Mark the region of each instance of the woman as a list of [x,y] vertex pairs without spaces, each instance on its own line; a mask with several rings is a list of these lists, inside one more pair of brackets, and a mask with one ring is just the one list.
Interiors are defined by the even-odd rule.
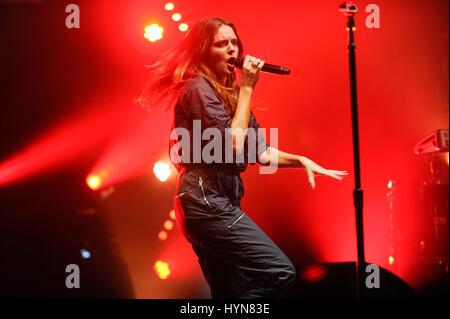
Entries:
[[[259,125],[250,109],[251,97],[264,62],[247,54],[243,65],[240,86],[236,84],[234,67],[229,60],[243,55],[243,47],[235,27],[232,23],[220,18],[208,18],[198,22],[179,45],[162,56],[160,60],[152,66],[154,76],[138,98],[138,102],[148,106],[162,103],[174,106],[174,133],[171,137],[171,160],[180,172],[176,195],[174,203],[178,225],[186,238],[192,245],[211,290],[212,298],[278,298],[286,294],[296,279],[295,269],[290,260],[262,230],[241,210],[240,203],[244,190],[240,172],[245,170],[251,158],[250,150],[254,144],[256,151],[256,163],[281,167],[301,167],[305,169],[311,186],[315,188],[314,175],[319,174],[339,179],[348,173],[344,171],[326,170],[305,157],[280,151],[267,144],[259,129]],[[195,128],[204,133],[208,129],[216,129],[220,134],[210,136],[195,146]],[[212,161],[203,150],[211,143],[222,146]],[[183,132],[188,134],[184,145],[178,138]],[[256,132],[252,139],[244,133],[252,129]],[[227,145],[226,134],[231,137]]]

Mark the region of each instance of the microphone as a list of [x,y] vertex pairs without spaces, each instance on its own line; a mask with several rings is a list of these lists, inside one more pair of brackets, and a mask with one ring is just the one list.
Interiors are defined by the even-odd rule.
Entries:
[[[261,71],[271,73],[282,75],[288,75],[290,74],[290,70],[286,68],[280,66],[264,63],[263,67],[262,67]],[[235,58],[232,57],[229,62],[229,63],[234,65],[236,67],[242,69],[243,65],[244,59],[243,57],[239,57]]]

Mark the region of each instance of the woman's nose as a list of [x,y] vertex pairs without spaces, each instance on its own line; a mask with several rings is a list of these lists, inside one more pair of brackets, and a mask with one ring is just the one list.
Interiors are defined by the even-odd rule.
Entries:
[[230,54],[234,53],[234,51],[235,49],[233,44],[229,43],[227,47],[227,53]]

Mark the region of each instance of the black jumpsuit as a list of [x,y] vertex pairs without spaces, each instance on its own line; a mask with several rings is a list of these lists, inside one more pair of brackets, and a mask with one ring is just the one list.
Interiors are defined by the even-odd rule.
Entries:
[[[176,165],[180,172],[174,204],[176,215],[177,225],[192,246],[197,256],[204,275],[210,287],[212,298],[278,298],[283,296],[294,283],[296,275],[294,266],[288,258],[264,232],[241,210],[240,201],[244,194],[243,182],[239,173],[245,170],[248,162],[247,155],[244,163],[192,163],[192,155],[189,162]],[[187,129],[192,134],[194,120],[201,120],[201,130],[211,127],[217,127],[223,134],[225,128],[230,127],[232,118],[225,110],[211,83],[205,78],[198,76],[189,81],[175,106],[174,127]],[[268,146],[263,135],[258,130],[257,139],[257,153],[258,157]],[[259,126],[252,112],[250,115],[249,127],[259,130]],[[248,137],[245,142],[245,150],[248,150]],[[194,147],[190,147],[191,154]]]

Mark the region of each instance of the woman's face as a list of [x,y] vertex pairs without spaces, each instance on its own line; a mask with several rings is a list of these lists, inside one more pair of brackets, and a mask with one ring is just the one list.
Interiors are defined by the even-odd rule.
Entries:
[[238,40],[236,35],[231,27],[226,25],[221,25],[214,36],[211,49],[209,55],[209,64],[219,80],[224,84],[228,75],[232,74],[234,71],[234,66],[228,62],[231,57],[237,57],[239,53],[238,44]]

